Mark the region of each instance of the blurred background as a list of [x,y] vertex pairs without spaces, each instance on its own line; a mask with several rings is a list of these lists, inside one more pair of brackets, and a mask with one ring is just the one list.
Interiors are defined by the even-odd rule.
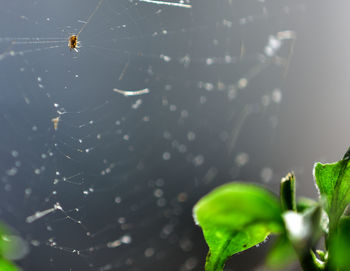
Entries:
[[[28,254],[16,263],[25,270],[203,270],[207,248],[201,231],[192,220],[192,206],[204,195],[216,186],[235,180],[258,183],[277,193],[280,178],[293,169],[296,175],[298,196],[318,197],[311,174],[314,161],[331,162],[340,159],[349,146],[348,129],[349,44],[347,2],[272,0],[199,0],[181,2],[179,6],[127,0],[105,0],[90,21],[85,22],[97,5],[97,0],[54,1],[30,0],[14,0],[1,2],[0,24],[0,220],[7,224],[28,244]],[[227,270],[264,270],[264,256],[272,242],[268,242],[234,256],[228,263]],[[70,51],[67,45],[69,36],[78,33],[84,24],[84,29],[79,36],[80,52]],[[138,95],[127,96],[128,91],[145,90]],[[290,270],[299,270],[298,265],[293,265]]]

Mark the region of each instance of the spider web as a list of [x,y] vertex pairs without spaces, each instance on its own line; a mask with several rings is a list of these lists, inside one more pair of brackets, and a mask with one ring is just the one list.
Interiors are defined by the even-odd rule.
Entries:
[[[278,124],[278,112],[283,93],[283,85],[288,69],[296,36],[291,27],[290,17],[303,12],[303,1],[224,1],[202,0],[182,3],[193,8],[185,8],[135,1],[105,1],[79,37],[81,44],[80,53],[71,52],[67,46],[69,36],[78,32],[98,1],[24,1],[14,0],[2,5],[0,20],[0,115],[1,199],[0,218],[16,230],[29,245],[29,254],[17,263],[26,270],[202,270],[206,249],[199,229],[194,226],[191,217],[191,208],[200,197],[212,188],[229,180],[246,179],[260,180],[267,183],[273,180],[273,170],[262,154],[273,141],[273,132]],[[140,91],[139,95],[129,96],[127,91]]]

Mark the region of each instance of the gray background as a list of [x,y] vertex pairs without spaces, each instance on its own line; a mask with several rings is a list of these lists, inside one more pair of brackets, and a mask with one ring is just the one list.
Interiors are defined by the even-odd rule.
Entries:
[[[348,147],[348,77],[349,49],[347,3],[343,1],[238,1],[200,0],[192,2],[193,9],[160,6],[144,3],[106,0],[79,37],[82,46],[78,53],[70,52],[66,44],[68,36],[77,32],[96,5],[96,1],[53,1],[16,0],[2,2],[0,13],[0,48],[3,58],[0,63],[0,218],[14,229],[29,245],[30,253],[17,263],[25,270],[202,270],[207,249],[199,228],[194,225],[191,214],[192,207],[199,198],[216,186],[234,180],[261,183],[276,193],[280,177],[293,169],[296,174],[299,195],[317,197],[312,177],[312,166],[315,161],[333,161],[339,159]],[[294,30],[297,37],[287,76],[283,76],[285,69],[264,55],[264,49],[271,35],[283,30]],[[254,270],[262,268],[264,254],[271,242],[235,256],[230,261],[228,270]],[[66,212],[55,211],[32,223],[26,223],[26,218],[36,212],[51,209],[57,201]],[[112,91],[113,88],[132,90],[150,88],[150,95],[125,97]],[[275,54],[286,59],[292,42],[287,40]],[[128,235],[132,242],[108,249],[107,244]],[[259,69],[244,89],[237,89],[237,82]],[[280,103],[272,102],[270,93],[279,88],[283,98]],[[64,111],[56,132],[50,119],[58,116],[57,110]],[[265,180],[261,174],[265,168],[272,169],[273,177]],[[249,156],[244,166],[237,165],[237,158]],[[187,55],[192,61],[187,65],[180,60]],[[235,99],[229,99],[229,94],[235,86]],[[136,110],[133,106],[139,98],[142,103]],[[225,63],[225,56],[230,56],[233,63]],[[167,63],[161,55],[169,56],[171,60]],[[18,42],[9,48],[12,40]],[[241,55],[242,44],[246,53]],[[8,55],[12,49],[15,56]]]

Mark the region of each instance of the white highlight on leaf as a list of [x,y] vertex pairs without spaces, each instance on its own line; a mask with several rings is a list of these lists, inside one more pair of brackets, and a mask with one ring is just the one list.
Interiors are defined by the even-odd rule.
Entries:
[[308,237],[310,232],[310,223],[307,223],[302,215],[291,211],[287,212],[283,216],[288,232],[293,239],[297,241],[301,241]]

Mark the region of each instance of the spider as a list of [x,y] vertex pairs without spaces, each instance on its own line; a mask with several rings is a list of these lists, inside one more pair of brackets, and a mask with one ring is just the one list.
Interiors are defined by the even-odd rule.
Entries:
[[79,43],[77,35],[71,35],[69,38],[68,43],[68,48],[69,46],[70,50],[74,50],[74,51],[78,52],[78,49],[76,48],[79,48]]
[[86,26],[91,20],[95,14],[102,4],[104,0],[99,0],[99,1],[95,8],[87,20],[81,28],[79,32],[70,36],[68,42],[68,48],[69,46],[70,50],[74,50],[74,51],[78,52],[79,44],[78,38],[79,36]]

